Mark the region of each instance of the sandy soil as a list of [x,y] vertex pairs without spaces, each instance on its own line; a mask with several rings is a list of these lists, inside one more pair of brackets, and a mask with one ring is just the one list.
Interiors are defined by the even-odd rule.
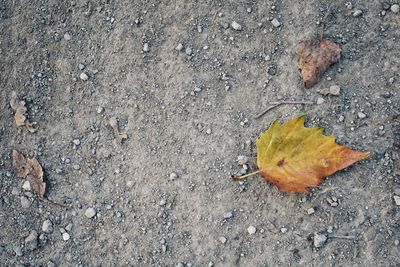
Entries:
[[[320,1],[0,1],[0,145],[0,266],[352,266],[400,266],[399,208],[394,196],[400,196],[399,163],[400,14],[393,5],[395,1]],[[275,186],[256,176],[241,182],[231,181],[230,174],[241,170],[235,161],[239,155],[255,157],[255,139],[275,118],[290,119],[300,114],[308,114],[307,126],[324,126],[326,134],[336,135],[338,143],[373,153],[370,158],[332,176],[309,195],[281,193]],[[297,67],[295,47],[303,39],[318,37],[323,23],[324,37],[341,44],[341,60],[326,72],[320,82],[311,89],[303,89]],[[24,180],[16,177],[11,166],[11,153],[13,148],[38,159],[44,168],[48,199],[66,206],[62,208],[40,201],[22,187]],[[35,134],[15,125],[9,102],[12,90],[27,103],[29,120],[37,122]],[[282,105],[256,120],[255,115],[268,107],[270,101],[299,100],[316,102],[320,98],[318,105]],[[116,141],[108,123],[111,117],[117,117],[120,131],[129,135],[122,143]],[[336,85],[341,87],[340,96],[323,96],[317,92]],[[241,31],[231,28],[234,21],[241,26]],[[274,18],[280,23],[276,28],[271,22]]]

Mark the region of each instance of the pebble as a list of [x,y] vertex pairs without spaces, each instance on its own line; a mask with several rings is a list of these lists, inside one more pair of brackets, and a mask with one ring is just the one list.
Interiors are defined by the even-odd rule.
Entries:
[[80,63],[79,63],[78,67],[80,71],[81,70],[85,69],[86,66],[84,64]]
[[159,203],[160,206],[164,206],[166,204],[166,200],[165,199],[161,199]]
[[177,173],[173,172],[171,174],[170,172],[169,179],[173,181],[174,180],[177,178],[178,178],[178,177]]
[[333,86],[330,86],[329,90],[329,94],[334,96],[338,96],[340,94],[340,90],[341,90],[340,86],[336,85],[331,85]]
[[397,206],[400,206],[400,196],[396,196],[396,195],[393,197],[395,202]]
[[22,250],[20,246],[15,246],[13,249],[17,257],[18,256],[23,256],[23,254]]
[[31,191],[31,189],[30,182],[26,180],[23,184],[22,188],[26,191]]
[[358,112],[358,118],[362,119],[366,118],[366,114],[362,112]]
[[76,146],[79,146],[81,142],[80,141],[79,139],[74,139],[73,142]]
[[283,227],[280,229],[281,233],[285,233],[289,230],[287,228]]
[[238,156],[236,161],[238,165],[244,165],[248,163],[249,159],[248,157],[243,155],[240,155]]
[[206,131],[206,134],[210,135],[212,132],[212,131],[209,127]]
[[315,211],[316,210],[312,207],[308,209],[307,210],[307,214],[310,215],[314,213]]
[[282,24],[275,18],[271,21],[271,22],[273,26],[277,28],[278,27]]
[[84,72],[83,71],[80,75],[80,79],[84,81],[87,81],[89,78],[89,76]]
[[324,245],[324,244],[327,240],[327,237],[326,236],[322,234],[314,233],[314,238],[313,242],[315,247],[318,248],[319,248]]
[[238,23],[235,21],[234,20],[231,24],[231,26],[234,30],[238,31],[242,30],[242,26]]
[[222,236],[217,239],[223,244],[224,244],[228,241],[227,240],[224,236]]
[[400,11],[400,7],[399,4],[393,4],[390,9],[392,9],[390,10],[394,13],[398,13]]
[[191,47],[187,47],[185,50],[186,55],[191,56],[193,52],[192,48]]
[[324,103],[325,101],[322,97],[318,97],[317,100],[317,104],[320,105]]
[[104,108],[101,106],[100,105],[97,109],[97,114],[100,114],[104,112]]
[[340,115],[339,118],[339,122],[343,122],[345,119],[346,118],[342,115]]
[[38,245],[38,233],[34,230],[32,230],[30,234],[25,238],[25,247],[28,251],[32,251],[36,249]]
[[68,241],[70,239],[70,235],[66,232],[62,234],[62,237],[64,241]]
[[250,235],[251,235],[255,234],[257,230],[256,227],[255,227],[251,225],[251,226],[248,227],[247,230]]
[[358,17],[362,15],[363,13],[363,11],[359,9],[355,10],[353,13],[353,17]]
[[65,33],[64,35],[64,39],[68,41],[71,40],[72,37],[71,36],[69,33]]
[[42,231],[46,233],[50,233],[53,232],[53,225],[51,221],[52,220],[45,220],[42,225]]
[[147,44],[146,42],[143,46],[143,51],[145,52],[149,52],[150,50],[148,42]]
[[85,212],[85,216],[88,218],[93,218],[96,214],[96,210],[92,207],[88,208]]
[[27,197],[23,196],[21,196],[20,199],[22,208],[26,208],[25,209],[29,208],[31,204]]
[[178,51],[182,51],[183,49],[184,48],[182,43],[179,43],[176,47],[175,49]]
[[233,217],[233,213],[231,212],[226,212],[224,215],[224,219],[228,219]]
[[57,169],[56,167],[55,172],[58,174],[62,173],[62,169],[58,168]]
[[47,267],[56,267],[56,264],[51,261],[48,261],[47,263]]
[[73,224],[71,223],[69,223],[65,228],[66,231],[71,231],[73,227]]

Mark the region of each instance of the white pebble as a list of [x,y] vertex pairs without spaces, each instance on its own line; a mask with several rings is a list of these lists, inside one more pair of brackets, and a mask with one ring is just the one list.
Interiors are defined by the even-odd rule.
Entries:
[[392,9],[390,10],[394,13],[398,13],[400,11],[400,7],[399,4],[393,4],[390,9]]
[[325,235],[321,234],[314,233],[314,246],[317,248],[321,247],[321,246],[326,242],[327,238]]
[[338,96],[340,94],[340,90],[341,90],[340,86],[336,85],[331,85],[333,86],[330,86],[329,90],[329,94],[334,96]]
[[358,112],[358,118],[362,119],[366,118],[367,115],[366,114],[362,112]]
[[97,113],[100,114],[104,112],[104,108],[101,106],[100,105],[97,109]]
[[171,180],[175,180],[177,177],[178,179],[178,177],[177,173],[173,172],[169,175],[169,179]]
[[324,103],[325,101],[322,97],[318,97],[317,100],[317,104],[320,105]]
[[21,196],[20,199],[22,208],[25,208],[26,209],[30,207],[31,203],[28,199],[27,197],[23,196]]
[[185,52],[187,56],[191,56],[193,52],[192,48],[188,47],[185,49]]
[[227,240],[224,236],[220,236],[222,237],[219,237],[219,241],[223,244],[224,244],[228,241]]
[[353,17],[358,17],[362,15],[363,13],[363,11],[359,9],[355,10],[353,13]]
[[93,218],[96,214],[96,210],[93,208],[92,207],[88,208],[85,212],[85,216],[88,218]]
[[393,197],[395,202],[397,206],[400,206],[400,196],[395,196]]
[[271,22],[273,26],[277,28],[278,27],[282,24],[275,18],[271,21]]
[[71,40],[72,37],[71,36],[69,33],[65,33],[64,35],[64,39],[68,41]]
[[206,132],[209,136],[212,132],[212,131],[209,127],[206,131]]
[[73,141],[74,145],[79,146],[81,142],[80,141],[79,139],[74,139]]
[[314,213],[315,211],[316,210],[312,207],[308,209],[307,210],[307,214],[310,215]]
[[53,225],[51,221],[49,220],[45,220],[42,225],[42,231],[46,233],[50,233],[53,232]]
[[89,76],[84,72],[83,71],[80,75],[80,79],[84,81],[87,81],[89,78]]
[[148,42],[147,44],[146,42],[143,46],[143,51],[145,52],[149,52],[150,50]]
[[62,234],[62,236],[64,241],[68,241],[70,239],[70,235],[66,232]]
[[234,20],[231,24],[231,26],[234,30],[238,31],[242,30],[242,26],[238,23],[235,21]]
[[279,230],[283,233],[285,233],[289,230],[287,228],[283,227]]
[[248,233],[251,235],[255,234],[257,230],[256,227],[252,226],[249,226],[247,229]]
[[176,47],[175,49],[178,51],[181,51],[183,48],[183,44],[181,43],[179,43]]
[[27,179],[23,184],[22,188],[26,191],[31,191],[31,188],[30,183]]

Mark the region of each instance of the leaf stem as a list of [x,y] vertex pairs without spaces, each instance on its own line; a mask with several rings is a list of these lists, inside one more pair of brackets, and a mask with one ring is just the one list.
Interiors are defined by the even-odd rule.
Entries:
[[232,175],[232,178],[236,180],[241,180],[246,178],[257,174],[261,172],[258,170],[257,171],[247,174],[240,176],[238,176]]

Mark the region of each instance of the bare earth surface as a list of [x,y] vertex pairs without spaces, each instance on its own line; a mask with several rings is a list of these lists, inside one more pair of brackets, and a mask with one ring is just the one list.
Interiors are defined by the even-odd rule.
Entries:
[[[395,201],[400,194],[399,163],[400,16],[394,1],[353,1],[351,6],[343,1],[84,1],[0,1],[0,152],[0,266],[345,266],[400,266],[400,208]],[[309,195],[284,193],[256,175],[240,183],[229,178],[241,169],[235,162],[239,155],[255,157],[255,139],[276,118],[289,119],[301,114],[308,114],[307,126],[324,126],[326,134],[338,136],[337,142],[361,151],[370,151],[373,156],[330,177]],[[341,59],[326,72],[320,82],[310,89],[302,88],[294,49],[300,41],[313,37],[318,38],[324,23],[324,37],[341,45]],[[24,180],[16,177],[11,165],[11,153],[13,148],[38,159],[45,173],[47,199],[66,205],[65,209],[39,200],[22,187]],[[9,102],[13,90],[26,102],[29,120],[37,122],[37,132],[32,134],[23,127],[16,127]],[[281,105],[257,120],[254,116],[269,106],[269,102],[284,100],[314,101],[314,105]],[[120,131],[129,137],[121,143],[117,141],[107,123],[112,116],[117,118]],[[336,85],[341,88],[339,96],[323,96],[317,92]]]

